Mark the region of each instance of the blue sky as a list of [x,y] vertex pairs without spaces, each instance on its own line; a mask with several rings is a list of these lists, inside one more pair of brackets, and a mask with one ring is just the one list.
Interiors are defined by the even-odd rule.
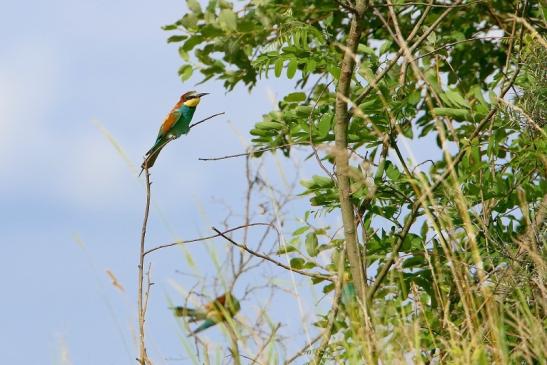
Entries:
[[[7,364],[135,364],[136,289],[138,242],[144,202],[144,186],[134,173],[144,153],[154,141],[159,125],[181,93],[195,88],[196,77],[183,85],[176,72],[182,63],[175,46],[166,44],[167,33],[159,28],[180,18],[185,12],[185,1],[85,1],[53,0],[49,1],[11,2],[0,14],[0,110],[0,190],[2,242],[2,299],[0,303],[0,352]],[[196,89],[213,93],[204,99],[195,116],[197,120],[219,111],[227,114],[200,126],[164,149],[153,171],[153,206],[148,234],[147,246],[211,234],[209,227],[222,221],[227,213],[224,204],[240,210],[244,193],[243,159],[211,163],[199,162],[198,158],[237,153],[245,150],[249,128],[275,105],[275,97],[284,95],[292,86],[282,79],[260,83],[251,95],[242,86],[227,95],[220,82],[209,82]],[[169,299],[178,300],[178,288],[190,288],[194,282],[176,271],[211,273],[209,261],[203,246],[191,247],[190,252],[199,266],[190,270],[180,249],[170,249],[152,256],[154,283],[148,322],[151,355],[158,364],[188,364],[181,343],[184,334],[167,309]],[[299,313],[303,308],[310,320],[315,310],[316,295],[306,294],[300,307],[294,300],[281,300],[272,316],[299,324]],[[99,128],[106,129],[126,152],[130,165],[117,152]],[[110,283],[106,270],[112,271],[126,290],[121,294]],[[425,158],[431,150],[431,143],[414,150]],[[280,272],[279,280],[290,286],[288,273]],[[216,241],[212,244],[222,253],[227,244]],[[210,335],[222,342],[215,328]]]
[[[159,28],[180,18],[185,12],[185,1],[52,1],[12,2],[0,13],[0,32],[3,36],[0,54],[0,189],[3,258],[0,273],[4,281],[0,312],[0,351],[6,364],[133,364],[136,352],[133,338],[136,321],[135,289],[138,243],[144,200],[142,183],[96,126],[101,125],[118,141],[135,167],[154,140],[160,123],[183,91],[195,88],[198,77],[182,85],[176,72],[181,63],[175,46],[165,44],[168,34]],[[223,110],[227,114],[199,127],[164,150],[154,170],[154,207],[150,220],[149,245],[210,234],[209,226],[222,220],[226,213],[215,197],[235,206],[240,205],[243,194],[243,159],[214,164],[201,162],[197,158],[241,152],[248,138],[246,132],[262,113],[272,108],[273,89],[281,93],[290,86],[282,82],[260,85],[251,96],[242,87],[227,96],[220,83],[210,82],[197,89],[211,92],[196,114],[195,119]],[[149,315],[150,353],[158,363],[171,363],[163,359],[185,357],[180,340],[182,332],[167,310],[167,296],[177,299],[173,283],[188,288],[193,284],[175,273],[184,269],[185,261],[179,248],[154,255],[154,290]],[[111,286],[105,270],[111,270],[127,291],[120,293]],[[201,253],[196,249],[197,261],[205,272],[210,262],[200,262]],[[227,246],[219,241],[220,250]]]

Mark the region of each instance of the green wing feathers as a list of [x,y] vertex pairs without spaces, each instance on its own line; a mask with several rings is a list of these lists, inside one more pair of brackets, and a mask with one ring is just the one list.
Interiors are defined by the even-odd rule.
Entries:
[[207,319],[207,315],[205,312],[201,311],[191,308],[179,306],[171,308],[174,310],[174,314],[178,317],[187,317],[189,318],[189,322],[194,322],[199,320],[203,320]]

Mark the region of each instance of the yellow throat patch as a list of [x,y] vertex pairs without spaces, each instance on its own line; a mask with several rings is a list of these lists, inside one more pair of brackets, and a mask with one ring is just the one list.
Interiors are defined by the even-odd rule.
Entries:
[[200,98],[192,98],[192,99],[185,101],[184,104],[185,105],[189,107],[196,107],[200,102]]

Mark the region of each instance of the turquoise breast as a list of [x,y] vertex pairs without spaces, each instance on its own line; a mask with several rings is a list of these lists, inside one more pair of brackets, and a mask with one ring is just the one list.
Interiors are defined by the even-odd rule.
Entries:
[[183,134],[187,134],[189,130],[189,126],[193,117],[196,107],[189,107],[184,105],[179,109],[180,113],[180,117],[173,127],[171,132],[177,137]]

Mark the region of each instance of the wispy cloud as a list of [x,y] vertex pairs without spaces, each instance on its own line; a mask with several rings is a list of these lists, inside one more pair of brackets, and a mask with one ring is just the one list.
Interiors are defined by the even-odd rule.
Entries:
[[60,67],[54,51],[50,46],[39,43],[24,43],[4,51],[0,61],[0,160],[5,169],[13,168],[23,163],[26,157],[35,152],[35,146],[48,142],[49,134],[45,116],[56,96],[56,86]]

